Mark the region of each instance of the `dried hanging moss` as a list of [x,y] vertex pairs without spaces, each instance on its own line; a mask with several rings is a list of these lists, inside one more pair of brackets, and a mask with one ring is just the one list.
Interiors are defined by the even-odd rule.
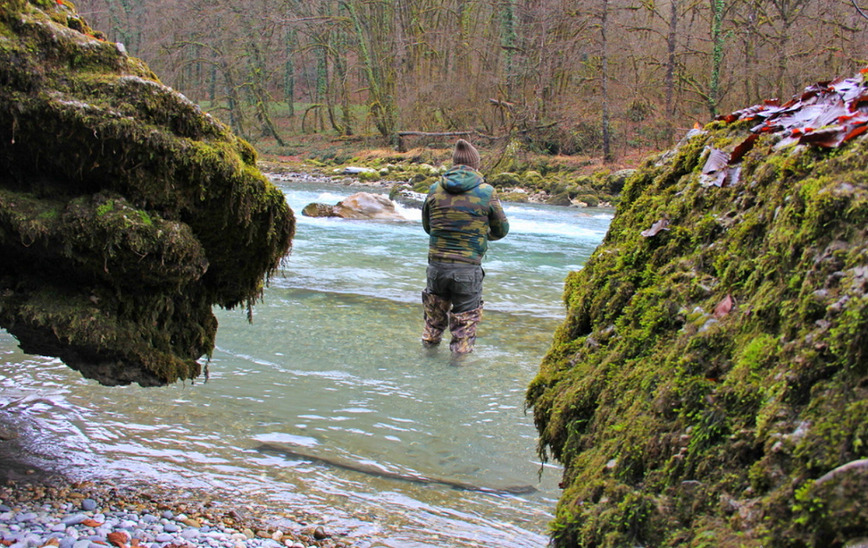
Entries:
[[210,306],[252,305],[262,292],[263,284],[290,249],[295,220],[282,195],[255,167],[255,150],[181,95],[162,85],[142,62],[126,55],[121,46],[104,41],[66,3],[13,1],[0,4],[0,253],[0,325],[16,336],[25,351],[58,356],[75,369],[106,384],[163,384],[200,375],[198,359],[212,351],[217,324]]
[[[564,463],[563,492],[551,530],[557,546],[844,546],[847,541],[868,536],[868,395],[868,232],[868,138],[856,134],[832,149],[781,141],[789,136],[764,130],[747,150],[738,150],[757,122],[732,118],[693,132],[676,150],[648,162],[628,182],[608,234],[582,271],[569,274],[564,297],[569,312],[526,395],[540,435],[540,455]],[[721,150],[739,161],[740,174],[715,187],[703,173],[713,150]]]

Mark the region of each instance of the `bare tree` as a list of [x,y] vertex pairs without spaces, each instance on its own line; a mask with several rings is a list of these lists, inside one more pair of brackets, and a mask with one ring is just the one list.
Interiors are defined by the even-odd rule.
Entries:
[[[248,138],[282,142],[289,131],[327,131],[347,136],[359,130],[353,114],[358,109],[380,137],[391,140],[399,129],[433,132],[474,130],[494,134],[517,134],[545,151],[598,153],[610,158],[625,147],[672,140],[678,129],[774,95],[787,97],[805,83],[859,70],[868,47],[867,10],[859,0],[450,0],[254,0],[242,4],[234,0],[78,0],[79,9],[91,24],[148,62],[162,80],[202,104]],[[294,117],[297,108],[304,108],[305,116]]]

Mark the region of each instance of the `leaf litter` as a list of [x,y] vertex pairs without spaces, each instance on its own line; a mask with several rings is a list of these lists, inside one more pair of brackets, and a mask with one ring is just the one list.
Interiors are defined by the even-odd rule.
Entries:
[[753,147],[760,134],[780,134],[780,140],[775,144],[774,149],[797,145],[806,145],[824,148],[836,148],[868,131],[868,67],[854,77],[837,79],[808,86],[801,94],[781,105],[778,99],[767,100],[760,104],[720,116],[716,120],[729,124],[745,120],[759,122],[751,128],[751,134],[729,153],[717,148],[710,148],[701,176],[701,185],[721,187],[736,184],[739,178],[741,160]]

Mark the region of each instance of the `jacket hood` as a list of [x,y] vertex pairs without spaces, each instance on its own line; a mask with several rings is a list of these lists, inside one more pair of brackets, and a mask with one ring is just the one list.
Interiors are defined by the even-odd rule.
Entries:
[[480,173],[465,166],[455,166],[443,174],[442,184],[446,191],[453,194],[463,193],[477,187],[483,182],[483,178]]

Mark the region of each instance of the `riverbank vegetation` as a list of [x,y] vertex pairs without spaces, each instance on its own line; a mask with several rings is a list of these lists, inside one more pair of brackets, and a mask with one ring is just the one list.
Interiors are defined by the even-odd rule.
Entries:
[[[634,171],[624,164],[605,165],[597,159],[586,156],[542,155],[530,152],[518,143],[503,147],[478,147],[482,157],[481,170],[489,183],[496,187],[503,201],[546,203],[556,205],[591,207],[616,205],[626,178]],[[424,194],[444,170],[452,165],[453,141],[439,140],[401,152],[389,147],[383,147],[375,140],[358,138],[350,140],[319,136],[299,144],[293,156],[262,154],[259,164],[264,171],[271,173],[293,172],[313,172],[340,179],[350,176],[363,183],[379,183]]]
[[793,0],[628,2],[623,0],[527,1],[519,0],[404,0],[395,3],[366,0],[261,0],[252,3],[229,0],[178,2],[167,0],[78,0],[78,11],[111,41],[121,42],[132,55],[142,58],[165,82],[223,121],[262,152],[279,155],[296,155],[299,135],[376,136],[381,146],[415,148],[421,133],[463,132],[475,144],[496,149],[516,142],[538,154],[596,157],[608,164],[672,146],[697,122],[703,124],[719,114],[772,97],[788,97],[806,83],[853,72],[863,63],[868,30],[866,10],[853,0]]
[[662,3],[597,0],[527,2],[516,0],[410,0],[393,3],[364,0],[262,0],[253,4],[222,0],[204,2],[79,0],[78,11],[109,40],[122,43],[132,55],[142,58],[165,82],[220,119],[270,160],[298,158],[315,162],[304,167],[337,169],[353,165],[372,168],[359,178],[401,180],[423,191],[430,183],[428,168],[448,162],[448,149],[458,136],[470,139],[483,153],[483,173],[505,199],[569,205],[616,204],[626,173],[650,153],[670,147],[697,124],[702,125],[719,114],[772,97],[788,96],[807,83],[858,69],[868,36],[866,13],[850,0],[820,2],[816,0],[689,3],[677,0]]

